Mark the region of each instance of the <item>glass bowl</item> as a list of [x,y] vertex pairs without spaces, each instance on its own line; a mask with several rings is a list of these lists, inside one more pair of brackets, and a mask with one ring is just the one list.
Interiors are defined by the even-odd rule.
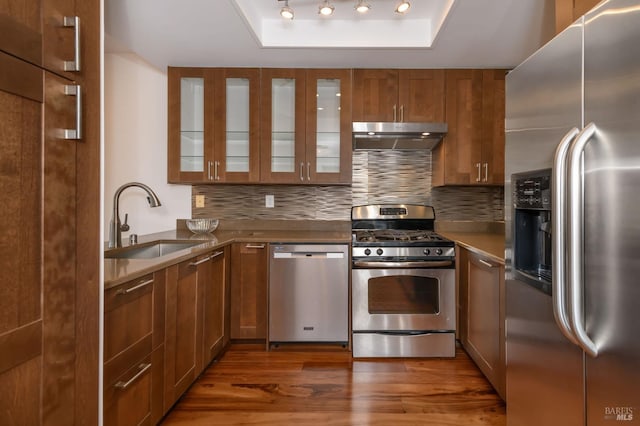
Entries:
[[219,221],[218,219],[202,218],[197,219],[187,219],[186,222],[187,228],[194,233],[199,234],[209,233],[213,231],[217,228]]

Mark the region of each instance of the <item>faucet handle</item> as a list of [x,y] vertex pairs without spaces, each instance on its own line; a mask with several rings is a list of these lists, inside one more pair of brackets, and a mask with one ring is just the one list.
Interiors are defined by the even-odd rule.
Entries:
[[123,224],[121,224],[120,229],[125,232],[130,230],[130,227],[127,222],[128,222],[128,213],[125,213],[125,219]]

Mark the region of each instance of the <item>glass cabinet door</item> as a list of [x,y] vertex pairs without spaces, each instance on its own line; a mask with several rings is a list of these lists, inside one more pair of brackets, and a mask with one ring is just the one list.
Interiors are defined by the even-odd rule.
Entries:
[[262,105],[261,173],[261,181],[265,182],[288,183],[306,183],[305,142],[305,71],[301,69],[262,69],[262,92],[261,99]]
[[306,163],[308,171],[309,181],[313,183],[351,183],[352,178],[351,173],[351,74],[349,70],[318,69],[320,70],[307,70],[307,108]]
[[260,124],[260,70],[255,68],[223,68],[215,70],[215,96],[213,116],[215,138],[214,145],[214,180],[218,182],[230,182],[247,183],[259,181],[260,157],[260,136],[259,132]]
[[180,172],[204,172],[204,78],[189,78],[180,78]]

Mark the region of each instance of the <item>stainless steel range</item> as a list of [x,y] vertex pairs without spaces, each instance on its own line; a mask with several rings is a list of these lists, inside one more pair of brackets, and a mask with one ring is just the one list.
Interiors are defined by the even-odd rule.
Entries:
[[352,208],[352,301],[353,357],[455,357],[455,250],[453,242],[442,237],[434,232],[435,212],[431,206],[406,204],[357,206]]

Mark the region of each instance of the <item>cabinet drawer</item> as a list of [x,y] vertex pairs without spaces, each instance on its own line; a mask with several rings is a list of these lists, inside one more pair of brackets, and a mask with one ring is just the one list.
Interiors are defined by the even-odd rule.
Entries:
[[162,416],[162,384],[163,350],[161,346],[151,354],[134,363],[129,369],[116,379],[110,382],[105,381],[104,398],[104,425],[154,425]]
[[104,358],[106,362],[153,332],[153,314],[154,276],[151,274],[108,290],[105,295],[104,342]]

